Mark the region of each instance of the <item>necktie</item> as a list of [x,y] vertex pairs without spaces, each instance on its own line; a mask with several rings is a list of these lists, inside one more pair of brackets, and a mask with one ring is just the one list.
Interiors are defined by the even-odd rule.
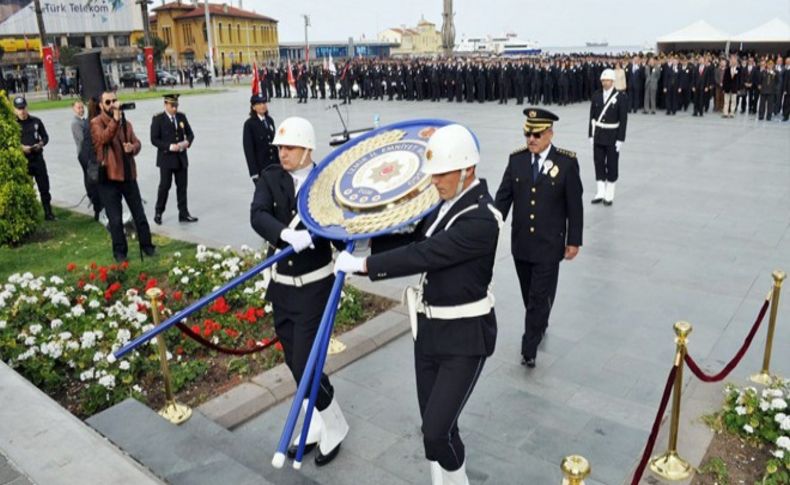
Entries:
[[534,183],[537,179],[539,174],[539,167],[540,155],[538,154],[534,154],[533,156],[532,167],[532,178]]

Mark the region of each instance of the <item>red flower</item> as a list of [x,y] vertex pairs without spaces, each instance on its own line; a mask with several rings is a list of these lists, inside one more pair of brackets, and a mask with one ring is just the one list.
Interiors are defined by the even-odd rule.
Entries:
[[108,301],[112,298],[113,293],[109,290],[106,290],[104,293],[104,298],[107,302]]
[[128,261],[123,261],[120,266],[120,267],[122,270],[126,270],[127,269],[129,265]]
[[140,273],[138,277],[138,280],[141,282],[146,282],[147,280],[148,279],[146,274],[144,273]]
[[96,278],[95,272],[94,274],[92,271],[89,275],[89,279],[90,281],[94,281]]
[[177,346],[179,347],[176,347],[175,351],[177,355],[182,355],[184,352],[184,350],[182,346]]
[[72,262],[67,264],[66,269],[69,273],[70,272],[74,271],[77,267],[77,265],[76,264]]
[[220,296],[220,297],[216,299],[209,309],[209,311],[221,314],[226,314],[230,309],[224,297]]
[[100,281],[105,282],[107,281],[108,273],[107,268],[102,266],[99,270],[99,277]]
[[205,319],[204,324],[203,333],[205,337],[210,337],[213,333],[217,331],[222,330],[222,326],[218,323],[210,319]]
[[137,303],[137,309],[138,313],[147,313],[147,307],[145,304],[141,303]]
[[83,280],[79,280],[77,284],[78,288],[82,289],[85,285],[85,282]]
[[97,265],[96,262],[91,262],[90,267],[93,270],[97,269]]
[[238,337],[239,333],[239,332],[234,329],[230,328],[225,328],[224,331],[230,338],[234,338]]
[[251,348],[255,346],[255,342],[253,339],[249,338],[248,338],[245,343],[245,345],[247,348]]
[[115,271],[119,268],[118,267],[116,264],[112,264],[109,268],[110,270]]
[[272,340],[268,338],[264,338],[261,340],[261,344],[264,346],[268,345],[271,341]]
[[183,295],[181,291],[177,290],[172,294],[172,296],[174,300],[179,301],[181,300]]
[[198,325],[193,325],[191,328],[192,332],[196,334],[200,334],[201,332],[200,326]]
[[147,282],[145,286],[144,291],[146,291],[156,286],[157,284],[157,280],[154,278],[150,278]]
[[281,351],[283,351],[283,347],[280,341],[276,342],[274,346],[276,350]]
[[258,308],[260,309],[255,309],[255,313],[256,317],[261,318],[263,318],[264,317],[266,313],[264,309],[262,308]]
[[108,289],[114,293],[115,292],[121,289],[122,285],[118,282],[113,282]]

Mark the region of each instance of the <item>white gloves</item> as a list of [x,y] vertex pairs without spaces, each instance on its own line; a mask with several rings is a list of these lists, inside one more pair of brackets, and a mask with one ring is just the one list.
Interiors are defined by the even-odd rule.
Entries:
[[594,139],[593,137],[589,137],[589,142],[592,147],[594,144]]
[[335,261],[334,272],[336,274],[341,271],[348,274],[353,273],[365,273],[365,266],[366,258],[355,256],[344,250],[343,252],[339,253]]
[[624,142],[618,140],[615,144],[616,151],[619,153]]
[[280,239],[286,242],[293,247],[296,253],[298,253],[308,248],[314,248],[311,236],[307,230],[295,230],[287,228],[280,233]]

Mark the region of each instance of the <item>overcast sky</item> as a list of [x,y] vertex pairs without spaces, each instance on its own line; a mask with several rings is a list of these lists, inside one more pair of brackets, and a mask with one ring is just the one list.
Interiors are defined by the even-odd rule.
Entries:
[[[657,37],[681,28],[700,19],[707,20],[711,25],[731,34],[739,34],[776,17],[790,23],[790,0],[612,0],[604,1],[582,0],[454,0],[456,43],[463,35],[474,36],[515,32],[523,40],[536,40],[543,46],[580,46],[586,41],[606,39],[613,46],[653,44]],[[304,39],[303,12],[311,15],[310,40],[347,40],[348,36],[374,38],[378,32],[392,26],[414,26],[422,15],[441,29],[442,0],[243,0],[243,7],[279,20],[280,41],[299,41]],[[226,0],[237,6],[240,0]]]

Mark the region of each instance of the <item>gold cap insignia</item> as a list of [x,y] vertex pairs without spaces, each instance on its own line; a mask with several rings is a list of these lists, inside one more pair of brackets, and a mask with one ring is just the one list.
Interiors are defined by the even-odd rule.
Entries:
[[529,110],[528,116],[529,118],[533,118],[537,116],[537,112],[533,110],[531,110],[530,112]]
[[284,135],[286,130],[285,129],[284,127],[281,127],[278,132],[280,135]]
[[431,160],[433,155],[431,150],[430,149],[426,151],[425,156],[426,160]]

